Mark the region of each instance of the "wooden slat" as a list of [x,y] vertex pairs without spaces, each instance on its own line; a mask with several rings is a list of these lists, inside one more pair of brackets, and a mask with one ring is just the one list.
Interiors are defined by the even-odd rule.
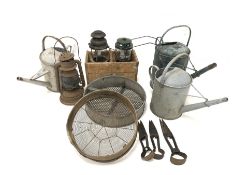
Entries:
[[101,77],[109,75],[117,75],[126,77],[136,81],[137,80],[138,66],[139,63],[136,54],[136,53],[133,49],[132,54],[132,61],[130,62],[115,62],[115,56],[114,51],[110,51],[110,61],[108,62],[91,62],[90,56],[91,56],[90,52],[88,50],[86,53],[85,67],[86,73],[87,83],[89,83],[94,80]]

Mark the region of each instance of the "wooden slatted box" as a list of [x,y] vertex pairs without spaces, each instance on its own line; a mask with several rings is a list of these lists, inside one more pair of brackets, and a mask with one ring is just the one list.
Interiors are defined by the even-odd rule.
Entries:
[[133,49],[132,51],[131,60],[133,61],[127,62],[116,62],[115,59],[115,52],[114,50],[110,50],[110,61],[108,62],[91,62],[91,56],[92,56],[90,51],[87,51],[86,54],[85,67],[87,84],[88,84],[92,81],[101,77],[109,75],[117,75],[126,77],[131,79],[137,81],[138,66],[139,64],[137,56],[135,51]]

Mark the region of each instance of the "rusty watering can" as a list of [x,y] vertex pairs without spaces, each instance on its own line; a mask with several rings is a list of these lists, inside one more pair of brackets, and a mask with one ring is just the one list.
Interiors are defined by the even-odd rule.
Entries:
[[[42,40],[42,51],[40,54],[39,58],[41,62],[42,68],[34,75],[29,79],[20,77],[17,77],[17,80],[26,82],[38,85],[47,87],[50,90],[55,92],[59,92],[59,86],[60,88],[58,73],[57,67],[60,61],[59,58],[62,53],[67,52],[67,50],[63,42],[59,39],[53,36],[45,36]],[[52,38],[54,39],[61,44],[62,48],[58,47],[45,48],[45,42],[46,38]],[[41,77],[44,76],[45,81],[44,81],[36,80]]]
[[[207,67],[199,71],[194,73],[193,77],[188,73],[182,69],[177,67],[171,67],[172,64],[179,59],[182,58],[188,57],[188,54],[183,53],[174,57],[168,64],[165,68],[160,69],[154,65],[150,66],[149,71],[150,76],[155,77],[153,83],[153,90],[152,97],[150,105],[150,108],[153,113],[160,118],[167,119],[171,120],[179,118],[182,114],[182,113],[194,110],[205,107],[207,107],[228,101],[228,98],[223,98],[209,101],[207,100],[204,102],[194,104],[186,105],[185,104],[186,99],[188,95],[189,90],[192,83],[193,78],[197,77],[196,74],[201,74],[211,69],[211,67]],[[155,75],[151,72],[155,72]]]

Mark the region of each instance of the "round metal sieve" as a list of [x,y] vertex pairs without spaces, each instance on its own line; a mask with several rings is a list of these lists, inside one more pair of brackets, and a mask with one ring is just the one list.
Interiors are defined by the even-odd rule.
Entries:
[[133,105],[136,111],[137,116],[138,120],[142,115],[144,111],[145,106],[146,96],[145,92],[141,85],[135,81],[132,80],[125,77],[117,76],[105,76],[93,81],[89,84],[85,90],[84,94],[87,94],[93,91],[103,89],[114,91],[119,93],[129,99],[129,100]]
[[[135,141],[137,134],[137,119],[134,107],[129,100],[122,95],[113,91],[103,90],[99,90],[90,93],[85,96],[78,101],[73,108],[69,116],[67,123],[67,131],[71,142],[81,155],[88,158],[96,161],[105,162],[112,161],[117,159],[121,157],[128,152],[133,145]],[[102,106],[106,106],[101,108],[89,108],[92,103],[96,104],[98,102]],[[122,120],[125,120],[126,113],[128,118],[122,127]],[[128,120],[130,123],[127,124]]]

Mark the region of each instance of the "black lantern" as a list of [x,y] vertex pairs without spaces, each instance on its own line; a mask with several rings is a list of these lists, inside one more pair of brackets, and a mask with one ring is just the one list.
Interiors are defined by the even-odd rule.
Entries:
[[108,49],[109,47],[106,39],[105,38],[106,34],[103,31],[97,30],[93,32],[92,31],[91,36],[92,38],[89,44],[89,46],[91,49],[91,54],[92,56],[91,61],[96,62],[105,62],[109,61],[110,58]]
[[131,57],[133,45],[132,40],[128,38],[118,38],[116,43],[115,44],[115,50],[116,48],[115,53],[116,53],[115,56],[116,61],[122,62],[126,62],[131,61]]

